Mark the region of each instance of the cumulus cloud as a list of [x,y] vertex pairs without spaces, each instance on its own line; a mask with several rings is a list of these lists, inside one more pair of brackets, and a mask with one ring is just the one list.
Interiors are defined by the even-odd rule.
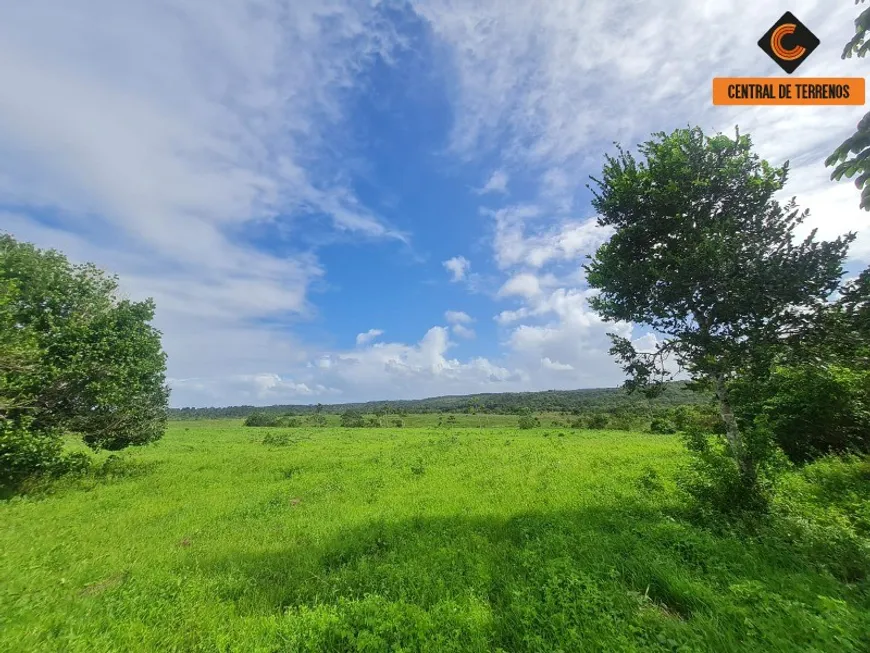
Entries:
[[559,361],[554,361],[547,357],[541,358],[541,364],[544,369],[555,371],[573,371],[574,369],[573,365],[557,362]]
[[476,337],[476,334],[474,330],[462,324],[454,324],[451,328],[453,333],[458,336],[462,338],[468,339],[472,339]]
[[402,343],[380,343],[346,352],[335,352],[328,354],[329,365],[320,365],[316,370],[308,367],[308,372],[323,385],[343,389],[367,388],[366,398],[409,398],[461,392],[477,392],[490,385],[511,389],[520,388],[525,378],[521,371],[508,368],[482,357],[473,358],[464,362],[446,355],[453,344],[450,340],[448,328],[437,326],[430,328],[418,343],[410,345]]
[[451,282],[459,282],[465,280],[472,264],[463,256],[457,256],[442,262],[443,266],[452,274]]
[[359,333],[356,337],[356,345],[363,345],[369,342],[382,335],[385,331],[378,329],[371,329],[368,331],[363,333]]
[[541,286],[539,280],[535,275],[527,273],[522,273],[514,276],[504,283],[498,293],[499,297],[519,296],[529,299],[541,294]]
[[465,324],[473,322],[473,318],[466,313],[462,311],[457,311],[449,310],[445,312],[445,318],[449,323],[454,324]]

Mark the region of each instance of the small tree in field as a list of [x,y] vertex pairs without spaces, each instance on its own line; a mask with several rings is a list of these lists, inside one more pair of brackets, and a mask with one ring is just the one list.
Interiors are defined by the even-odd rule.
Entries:
[[727,449],[735,461],[744,485],[755,486],[757,457],[734,413],[728,384],[742,372],[764,370],[783,341],[809,327],[813,313],[837,287],[852,233],[831,242],[816,242],[814,232],[799,242],[793,232],[807,217],[792,200],[783,205],[772,198],[787,182],[788,163],[777,169],[754,155],[748,135],[706,137],[698,127],[659,134],[639,148],[646,161],[639,161],[619,147],[618,157],[608,156],[593,199],[600,226],[614,230],[610,240],[600,247],[587,267],[589,285],[601,292],[589,302],[607,321],[626,321],[644,325],[665,336],[652,352],[639,353],[628,339],[611,334],[614,354],[629,375],[628,390],[658,385],[672,376],[665,365],[670,358],[700,383],[712,385],[726,429]]
[[91,265],[73,265],[60,252],[40,249],[0,233],[0,420],[0,472],[8,483],[28,474],[45,472],[60,449],[58,437],[64,432],[78,434],[91,449],[117,450],[132,445],[142,445],[160,438],[165,429],[169,391],[165,383],[165,357],[161,343],[161,334],[150,324],[155,314],[153,301],[133,302],[119,297],[117,280]]

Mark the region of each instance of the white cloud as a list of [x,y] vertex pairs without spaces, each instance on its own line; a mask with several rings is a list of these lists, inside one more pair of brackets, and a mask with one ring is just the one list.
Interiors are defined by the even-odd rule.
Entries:
[[545,357],[541,359],[541,364],[544,369],[556,371],[573,371],[574,369],[573,365],[561,363],[557,361],[552,361],[549,357]]
[[466,313],[462,311],[455,311],[449,310],[445,312],[445,318],[449,323],[454,324],[465,324],[470,323],[474,321],[474,319]]
[[474,330],[461,324],[453,324],[452,327],[452,332],[456,335],[463,338],[468,339],[472,339],[476,337],[476,334]]
[[478,194],[499,193],[506,193],[509,176],[504,170],[495,170],[483,187],[474,191]]
[[[376,21],[375,8],[342,1],[285,3],[275,0],[221,0],[170,5],[137,0],[111,5],[103,0],[85,0],[71,4],[38,0],[0,5],[0,204],[40,208],[35,214],[23,209],[3,216],[2,225],[18,238],[61,249],[76,261],[90,260],[120,275],[124,290],[136,298],[154,296],[172,379],[249,377],[270,365],[291,366],[306,348],[277,324],[312,311],[307,295],[310,283],[324,273],[314,254],[305,251],[299,219],[321,219],[333,231],[352,231],[357,237],[408,240],[361,203],[332,165],[334,137],[344,119],[344,98],[374,57],[389,55],[396,36]],[[291,251],[272,255],[245,243],[251,227],[278,227],[278,240],[290,237]],[[192,385],[175,381],[174,404],[193,400]]]
[[[777,164],[792,159],[792,182],[786,191],[815,212],[808,225],[836,235],[854,227],[864,231],[851,256],[870,261],[870,239],[865,214],[858,209],[858,194],[850,183],[832,183],[822,160],[853,130],[865,107],[713,107],[711,101],[711,79],[715,76],[754,76],[783,74],[745,34],[763,34],[785,9],[791,10],[821,38],[821,45],[800,69],[800,76],[859,76],[865,72],[862,61],[839,59],[858,12],[851,3],[820,4],[814,0],[797,0],[778,7],[765,3],[724,4],[713,0],[672,0],[665,12],[657,5],[588,4],[565,0],[542,3],[489,0],[438,0],[414,5],[446,48],[450,68],[459,74],[453,98],[456,117],[451,140],[453,151],[466,158],[495,158],[506,172],[522,171],[539,182],[538,204],[559,213],[571,209],[573,193],[591,174],[598,175],[614,140],[631,147],[652,132],[697,124],[709,130],[732,130],[735,123],[752,135],[760,153]],[[524,233],[525,219],[515,220],[496,214],[496,260],[502,268],[521,263],[538,267],[554,260],[568,259],[592,245],[596,238],[580,221],[543,227],[543,232]],[[642,58],[625,54],[642,51]]]
[[447,327],[432,327],[416,345],[397,343],[380,343],[350,351],[329,353],[329,365],[316,371],[316,377],[322,385],[348,390],[346,394],[365,386],[368,398],[386,398],[419,397],[452,392],[474,392],[493,384],[515,388],[520,387],[523,377],[521,372],[503,367],[483,358],[473,358],[465,363],[445,356],[451,344]]
[[[651,133],[697,123],[710,131],[739,125],[752,134],[760,153],[775,163],[791,158],[792,180],[785,192],[813,211],[806,228],[817,227],[825,238],[853,229],[861,233],[852,258],[870,261],[870,228],[851,182],[832,183],[822,161],[863,115],[864,107],[711,107],[710,80],[714,75],[780,75],[753,42],[788,8],[820,37],[822,44],[800,70],[800,76],[861,76],[865,63],[838,59],[857,12],[853,4],[795,0],[786,5],[673,0],[666,9],[648,4],[439,0],[412,3],[438,42],[454,116],[449,151],[492,172],[478,193],[491,201],[511,191],[514,203],[486,211],[497,278],[490,278],[484,263],[457,256],[442,263],[453,281],[516,302],[495,316],[504,338],[501,357],[450,359],[450,336],[468,337],[470,320],[446,313],[448,327],[434,327],[416,344],[362,341],[349,352],[302,342],[286,325],[315,312],[309,288],[328,273],[306,245],[304,224],[315,220],[360,239],[409,240],[356,195],[341,140],[348,116],[346,100],[365,82],[362,74],[378,56],[393,62],[405,39],[374,3],[344,1],[222,0],[180,3],[33,0],[0,5],[0,203],[9,209],[0,220],[15,235],[120,273],[124,291],[136,298],[155,296],[177,404],[440,394],[454,392],[615,384],[622,375],[607,353],[607,330],[633,335],[628,325],[605,325],[588,308],[581,261],[608,236],[576,201],[589,174],[598,174],[614,140],[631,147]],[[246,242],[254,229],[274,232],[280,248],[269,254]]]
[[251,404],[260,405],[283,403],[294,403],[305,404],[316,402],[341,400],[341,391],[318,384],[298,383],[274,373],[260,373],[248,375],[234,375],[216,378],[188,378],[180,379],[172,378],[168,380],[172,387],[191,399],[190,403],[202,406],[224,405],[226,396],[233,396],[237,405]]
[[535,275],[527,273],[522,273],[514,276],[504,283],[498,293],[499,297],[518,296],[529,299],[535,297],[541,293],[541,286],[539,280]]
[[362,345],[367,343],[382,335],[385,331],[378,329],[371,329],[368,331],[363,333],[359,333],[356,337],[356,345]]
[[[467,160],[481,160],[529,183],[537,194],[517,197],[521,202],[481,212],[491,218],[493,259],[505,277],[500,296],[520,299],[520,305],[501,311],[494,319],[506,331],[507,361],[530,372],[532,386],[545,382],[605,385],[623,376],[608,354],[607,330],[632,338],[631,326],[605,324],[588,309],[582,261],[611,235],[597,227],[591,215],[574,214],[576,195],[590,175],[599,176],[607,152],[614,153],[613,140],[631,149],[654,132],[699,124],[706,130],[732,132],[735,123],[752,136],[758,152],[775,164],[791,160],[791,179],[782,197],[797,195],[799,204],[812,210],[803,232],[818,227],[820,237],[831,238],[851,229],[860,232],[851,259],[870,261],[870,229],[853,185],[832,183],[823,159],[849,134],[866,109],[862,107],[712,107],[710,84],[713,76],[754,76],[783,74],[753,43],[788,8],[820,37],[822,44],[800,70],[801,76],[855,76],[863,74],[863,63],[838,58],[857,12],[852,4],[821,5],[813,0],[799,0],[777,7],[762,3],[744,3],[738,8],[710,0],[673,0],[663,12],[659,6],[579,3],[571,1],[502,3],[495,0],[437,0],[415,4],[447,51],[445,66],[459,74],[453,98],[455,117],[451,139],[452,152]],[[645,335],[636,342],[642,346],[655,342]],[[674,57],[675,50],[693,55]]]
[[459,282],[465,279],[472,264],[464,256],[456,256],[442,263],[445,268],[452,274],[451,282]]

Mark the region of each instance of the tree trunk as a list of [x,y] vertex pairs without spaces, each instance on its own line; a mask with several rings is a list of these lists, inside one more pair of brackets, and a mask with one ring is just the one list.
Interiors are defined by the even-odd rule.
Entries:
[[715,378],[716,386],[716,394],[719,404],[720,413],[725,425],[727,439],[741,471],[745,478],[755,480],[755,465],[746,452],[745,444],[730,403],[724,376],[720,374]]

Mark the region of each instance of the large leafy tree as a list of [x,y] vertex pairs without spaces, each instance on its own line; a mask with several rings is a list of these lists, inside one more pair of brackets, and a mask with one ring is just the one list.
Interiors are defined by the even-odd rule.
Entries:
[[793,233],[808,215],[797,208],[794,198],[784,205],[772,198],[787,182],[788,164],[776,169],[753,153],[750,137],[736,133],[734,138],[719,134],[708,138],[698,127],[657,134],[639,148],[645,162],[620,148],[617,156],[607,156],[601,179],[595,179],[593,204],[599,214],[598,224],[614,232],[586,267],[590,286],[600,291],[590,303],[606,320],[639,323],[664,336],[652,352],[638,352],[628,339],[612,334],[613,350],[629,376],[628,388],[654,387],[672,376],[671,359],[697,381],[714,389],[730,450],[744,478],[753,483],[757,472],[753,453],[734,411],[729,385],[739,374],[765,369],[784,340],[810,328],[815,314],[838,285],[852,233],[830,242],[816,242],[814,232],[801,241]]
[[[32,433],[69,431],[80,434],[91,448],[113,450],[154,441],[165,431],[168,391],[165,382],[165,360],[159,332],[150,324],[154,314],[153,301],[133,302],[119,297],[117,280],[91,265],[73,265],[60,252],[41,250],[29,244],[19,242],[9,235],[0,235],[0,285],[4,290],[0,299],[0,316],[14,326],[16,358],[8,359],[4,366],[0,418],[8,420],[27,419]],[[4,338],[9,337],[10,331],[4,328]]]
[[[831,176],[833,180],[839,181],[844,177],[851,178],[858,174],[854,184],[861,192],[860,208],[870,211],[870,113],[866,113],[858,124],[856,132],[840,145],[828,158],[825,163],[826,167],[836,166]],[[870,7],[864,9],[855,21],[855,34],[845,46],[842,55],[843,59],[854,57],[863,58],[870,52],[870,40],[867,40],[867,33],[870,28]],[[865,2],[863,0],[856,0],[856,4]]]

